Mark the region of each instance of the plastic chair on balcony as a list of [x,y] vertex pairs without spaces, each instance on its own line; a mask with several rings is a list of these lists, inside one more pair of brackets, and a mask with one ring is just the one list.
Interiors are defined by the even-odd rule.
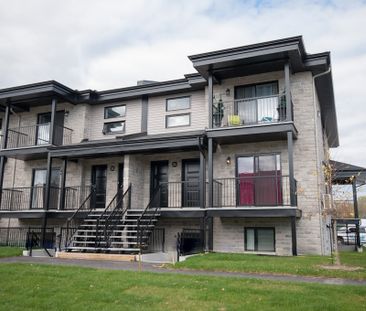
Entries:
[[237,126],[241,125],[241,120],[239,115],[229,115],[228,118],[228,125],[231,126]]

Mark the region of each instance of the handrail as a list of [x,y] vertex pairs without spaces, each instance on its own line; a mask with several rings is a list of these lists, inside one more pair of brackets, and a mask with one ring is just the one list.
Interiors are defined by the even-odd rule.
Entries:
[[[90,193],[84,200],[80,205],[78,209],[72,214],[72,216],[67,219],[66,227],[67,229],[65,241],[65,248],[68,246],[71,239],[75,232],[77,231],[78,227],[72,225],[75,221],[77,217],[76,216],[82,212],[80,211],[85,211],[84,207],[90,199],[94,196],[96,189],[94,185],[93,186],[92,184]],[[90,202],[89,208],[87,210],[87,214],[89,214],[94,207]],[[75,228],[70,236],[69,235],[71,228]]]
[[[121,186],[117,191],[116,193],[110,202],[107,206],[103,211],[101,215],[97,218],[96,225],[96,231],[95,246],[98,247],[100,246],[100,231],[101,221],[114,204],[116,205],[113,206],[118,206],[114,203],[118,200],[119,197],[123,196],[123,186]],[[113,207],[112,211],[114,209]]]
[[[105,220],[104,227],[104,233],[105,247],[109,247],[110,245],[110,237],[122,218],[123,218],[128,209],[130,209],[131,205],[131,184],[129,184],[129,186],[125,193],[122,196],[118,201],[115,208],[113,209],[109,215]],[[124,204],[124,200],[127,195],[128,204]]]
[[[152,223],[161,207],[160,206],[160,201],[161,185],[159,185],[159,186],[141,215],[138,219],[137,222],[137,235],[138,247],[140,250],[140,254],[142,250],[143,235],[144,237],[145,233]],[[146,216],[148,218],[148,221],[142,226],[141,221],[142,223],[142,219]],[[148,211],[153,213],[149,213],[147,216],[146,215]],[[157,203],[154,207],[154,202]],[[158,199],[158,202],[155,201]]]

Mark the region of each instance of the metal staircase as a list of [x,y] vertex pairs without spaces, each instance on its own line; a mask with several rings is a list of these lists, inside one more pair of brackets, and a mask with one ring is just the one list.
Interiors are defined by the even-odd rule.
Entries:
[[160,215],[160,207],[154,207],[153,198],[145,209],[130,209],[131,195],[131,186],[123,193],[123,189],[119,189],[115,196],[105,209],[95,209],[90,212],[72,236],[69,243],[66,248],[67,251],[126,253],[137,253],[148,247],[149,237]]

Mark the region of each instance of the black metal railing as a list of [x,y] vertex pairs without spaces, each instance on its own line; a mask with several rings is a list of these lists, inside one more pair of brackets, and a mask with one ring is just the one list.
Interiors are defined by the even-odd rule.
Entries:
[[183,231],[182,232],[178,232],[177,237],[177,259],[179,262],[179,257],[181,256],[199,253],[204,251],[204,230],[200,229],[183,229]]
[[[46,184],[29,187],[24,187],[4,188],[2,189],[0,210],[14,211],[36,209],[44,209],[46,200]],[[70,187],[65,187],[65,201],[64,210],[76,210],[89,194],[91,190],[91,186],[72,186]],[[59,209],[62,191],[60,187],[50,186],[50,200],[49,209]]]
[[159,200],[162,207],[171,208],[194,207],[200,207],[200,185],[199,181],[179,181],[175,182],[160,182],[160,196]]
[[[216,192],[214,191],[213,207],[229,207],[252,206],[291,206],[291,196],[289,176],[283,175],[260,176],[254,175],[252,176],[243,176],[235,178],[219,178],[215,179],[216,185]],[[292,195],[296,198],[296,188],[295,191]]]
[[105,208],[102,213],[98,218],[96,222],[96,230],[95,247],[102,247],[101,242],[103,241],[103,237],[105,221],[106,219],[113,210],[120,204],[121,200],[124,196],[124,194],[123,187],[120,187],[112,199],[109,203]]
[[[104,223],[104,241],[105,241],[104,245],[107,249],[111,244],[110,238],[114,231],[121,222],[127,210],[131,208],[131,183],[125,193],[123,193],[122,197],[117,197],[116,203],[113,210],[111,210]],[[97,227],[97,233],[98,231],[98,225]]]
[[27,238],[27,234],[29,230],[29,228],[25,227],[0,227],[0,246],[20,247],[24,247],[26,246]]
[[[287,106],[285,94],[277,94],[275,95],[264,96],[258,97],[248,98],[229,101],[218,100],[213,103],[213,127],[215,128],[248,125],[256,124],[282,122],[287,120]],[[292,100],[289,104],[292,105]]]
[[[44,124],[39,124],[27,126],[23,126],[14,128],[9,128],[8,133],[7,148],[16,148],[50,144],[51,142],[51,123],[46,123]],[[72,143],[72,134],[73,130],[64,126],[56,124],[54,130],[54,141],[53,141],[55,145],[66,145]]]
[[138,246],[141,253],[143,248],[145,248],[149,238],[152,230],[153,230],[153,226],[154,222],[159,215],[161,207],[161,191],[162,187],[159,186],[154,193],[150,201],[137,221],[137,236]]
[[44,228],[33,228],[31,227],[28,229],[26,243],[26,248],[29,252],[29,256],[32,256],[32,250],[35,248],[43,248],[50,257],[52,257],[52,255],[46,250],[49,249],[54,249],[56,245],[56,235],[55,231],[53,227],[42,229]]
[[73,235],[74,235],[78,228],[81,221],[86,218],[89,213],[94,209],[94,205],[93,202],[95,202],[95,187],[93,184],[90,189],[90,192],[81,203],[77,210],[75,211],[71,217],[67,219],[66,226],[65,249],[70,243]]

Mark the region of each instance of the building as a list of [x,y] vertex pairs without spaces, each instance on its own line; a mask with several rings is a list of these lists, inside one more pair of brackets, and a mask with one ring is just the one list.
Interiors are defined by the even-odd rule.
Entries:
[[329,148],[338,147],[338,133],[332,81],[330,53],[307,54],[301,36],[189,56],[197,72],[180,79],[161,82],[141,81],[135,86],[104,91],[74,90],[54,81],[19,86],[0,90],[0,102],[2,110],[2,143],[0,169],[1,198],[0,213],[0,227],[49,227],[58,232],[61,227],[73,228],[69,246],[76,250],[92,250],[109,248],[115,251],[133,252],[141,241],[147,247],[153,233],[160,236],[165,251],[173,251],[182,236],[201,234],[205,249],[220,252],[261,252],[285,255],[330,253],[329,231],[324,206],[325,185],[322,166]]

